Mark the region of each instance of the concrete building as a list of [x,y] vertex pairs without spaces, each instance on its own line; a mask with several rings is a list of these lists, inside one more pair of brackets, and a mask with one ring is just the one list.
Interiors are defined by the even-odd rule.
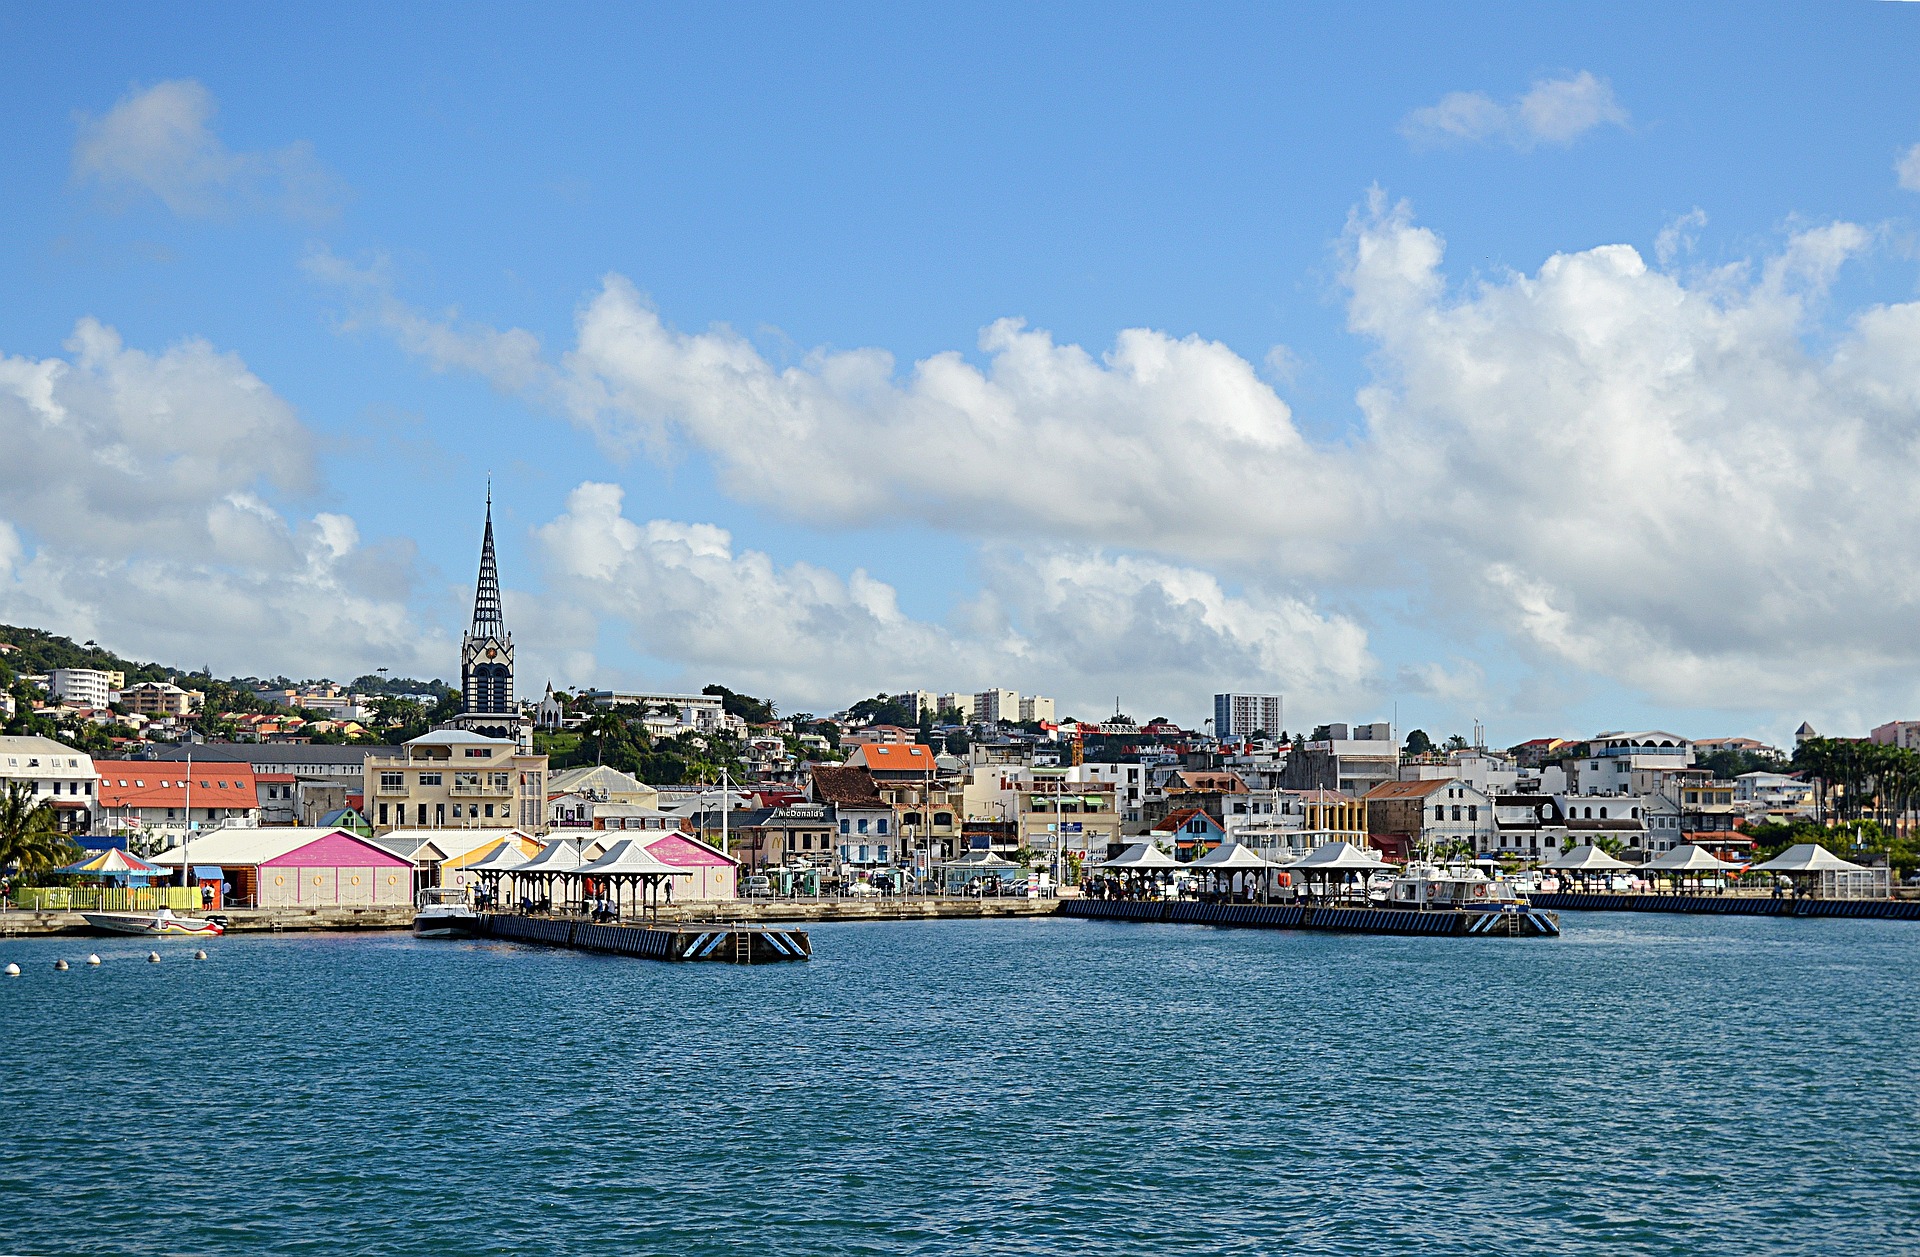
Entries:
[[888,696],[891,701],[912,711],[916,721],[937,716],[940,710],[939,699],[933,692],[914,690]]
[[372,757],[389,757],[400,754],[401,748],[389,745],[206,743],[155,747],[143,754],[145,758],[173,761],[192,757],[196,763],[217,761],[250,764],[256,773],[290,773],[301,779],[335,778],[350,781],[357,789],[363,777],[365,760]]
[[1056,706],[1053,698],[1034,695],[1021,697],[1018,705],[1020,722],[1029,723],[1054,723],[1056,719]]
[[111,696],[121,690],[124,680],[124,673],[86,668],[57,668],[48,673],[48,690],[55,699],[70,705],[97,709],[108,707]]
[[1486,851],[1497,830],[1493,798],[1476,787],[1458,778],[1384,782],[1366,794],[1368,832],[1372,844],[1390,859],[1404,860],[1428,848],[1442,849],[1459,842],[1475,854]]
[[971,716],[974,721],[985,723],[993,723],[1001,721],[1015,721],[1019,720],[1020,695],[1017,691],[1005,689],[987,689],[975,693]]
[[939,711],[944,712],[950,711],[956,712],[962,721],[971,721],[975,715],[974,695],[970,693],[947,692],[940,695],[938,701]]
[[1874,728],[1869,735],[1871,743],[1896,746],[1905,749],[1920,749],[1920,720],[1898,720],[1885,723]]
[[398,829],[469,829],[511,826],[535,835],[547,830],[546,804],[547,756],[521,753],[515,741],[445,727],[404,744],[398,757],[368,757],[363,770],[363,797],[377,836]]
[[899,850],[899,832],[894,807],[884,798],[870,771],[864,768],[829,767],[824,765],[813,768],[809,788],[811,800],[831,807],[839,860],[841,867],[882,867],[890,865]]
[[121,689],[119,701],[131,713],[147,716],[187,716],[200,709],[205,697],[199,691],[188,691],[167,682],[146,682]]
[[1283,728],[1283,696],[1275,694],[1222,693],[1214,695],[1214,733],[1219,738],[1242,738],[1255,733],[1263,733],[1270,737],[1278,737]]
[[41,736],[0,736],[0,791],[17,786],[25,790],[30,805],[44,801],[52,803],[60,832],[70,834],[91,833],[96,811],[98,777],[91,757],[73,748]]
[[1351,727],[1341,723],[1327,726],[1327,737],[1305,743],[1289,755],[1282,779],[1289,790],[1330,789],[1359,798],[1378,785],[1398,779],[1399,751],[1393,740],[1392,726],[1385,721]]

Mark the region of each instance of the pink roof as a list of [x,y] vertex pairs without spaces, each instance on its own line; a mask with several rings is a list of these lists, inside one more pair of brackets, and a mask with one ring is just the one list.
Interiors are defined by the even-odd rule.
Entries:
[[662,862],[679,867],[726,867],[738,864],[737,860],[677,834],[669,833],[650,842],[642,838],[646,851]]
[[411,864],[395,854],[345,831],[337,830],[285,854],[262,862],[261,867],[378,867],[411,868]]

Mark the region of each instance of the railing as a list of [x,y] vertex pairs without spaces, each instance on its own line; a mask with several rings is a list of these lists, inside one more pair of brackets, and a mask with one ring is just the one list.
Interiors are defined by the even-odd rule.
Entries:
[[451,795],[459,796],[511,797],[514,793],[512,785],[456,784],[449,788]]
[[178,911],[199,911],[204,904],[200,887],[158,887],[29,887],[16,889],[13,894],[15,906],[26,911],[147,911],[165,907]]

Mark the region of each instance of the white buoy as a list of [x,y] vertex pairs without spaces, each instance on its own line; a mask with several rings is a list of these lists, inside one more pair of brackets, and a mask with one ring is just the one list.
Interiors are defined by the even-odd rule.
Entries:
[[204,950],[197,950],[193,958],[197,961],[204,961],[208,959],[208,953]]
[[86,963],[91,966],[98,966],[102,963],[100,957],[96,954],[89,954]]
[[54,966],[56,971],[67,971],[70,967],[69,963],[64,959],[57,959]]
[[5,976],[12,977],[16,977],[20,975],[21,971],[17,963],[9,963],[6,967],[4,971]]
[[161,958],[158,952],[150,952],[147,958],[149,963],[160,963]]

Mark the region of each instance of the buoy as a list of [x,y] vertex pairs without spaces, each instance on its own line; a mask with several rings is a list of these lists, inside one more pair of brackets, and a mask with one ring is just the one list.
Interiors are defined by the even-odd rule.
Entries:
[[67,971],[70,967],[69,963],[64,959],[57,959],[54,966],[56,971]]
[[161,958],[158,952],[150,952],[147,958],[149,963],[160,963]]
[[17,963],[9,963],[4,970],[5,976],[12,977],[19,976],[21,971]]
[[208,953],[204,950],[197,950],[193,958],[197,961],[204,961],[208,959]]
[[86,963],[91,966],[97,966],[102,963],[100,957],[96,954],[89,954]]

